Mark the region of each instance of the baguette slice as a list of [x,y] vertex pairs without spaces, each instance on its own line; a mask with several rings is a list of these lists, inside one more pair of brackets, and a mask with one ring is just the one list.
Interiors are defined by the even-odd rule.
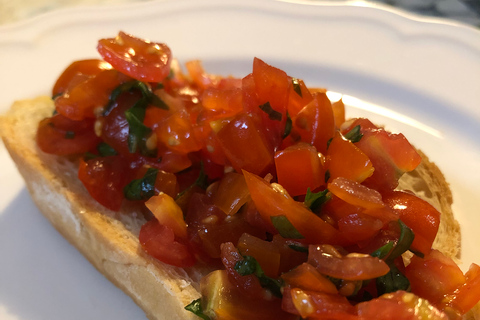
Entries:
[[[145,312],[149,319],[199,319],[191,313],[184,310],[184,306],[200,296],[198,289],[200,279],[210,271],[206,268],[195,267],[186,270],[161,263],[144,253],[138,242],[138,236],[141,225],[146,221],[141,208],[137,207],[124,208],[121,213],[110,211],[93,201],[77,177],[77,164],[74,160],[45,154],[39,150],[35,142],[35,133],[40,120],[51,115],[54,109],[52,100],[48,97],[40,97],[35,99],[16,102],[7,114],[0,118],[0,132],[6,147],[19,170],[35,203],[56,229],[84,255],[98,270],[133,299]],[[428,201],[442,212],[440,229],[433,246],[453,258],[459,258],[460,249],[460,228],[451,211],[452,197],[448,184],[436,165],[421,152],[423,163],[413,172],[407,174],[402,178],[399,188],[411,190]],[[478,308],[468,313],[467,319],[480,319]]]

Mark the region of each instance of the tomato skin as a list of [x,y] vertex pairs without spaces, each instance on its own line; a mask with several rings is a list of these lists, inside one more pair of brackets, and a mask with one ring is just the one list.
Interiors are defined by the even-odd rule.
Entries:
[[57,114],[49,118],[44,119],[39,124],[36,135],[36,140],[37,144],[42,151],[47,153],[65,156],[66,155],[81,154],[90,151],[96,147],[101,140],[96,135],[94,131],[94,120],[90,119],[86,121],[73,121],[59,114]]
[[411,263],[406,268],[406,275],[410,281],[413,293],[429,301],[434,304],[438,304],[448,294],[453,293],[456,289],[460,287],[465,283],[466,279],[463,273],[453,260],[445,256],[439,251],[432,249],[432,251],[422,259],[416,256],[411,259]]
[[238,287],[243,292],[251,297],[255,297],[263,300],[264,294],[264,290],[261,286],[259,280],[254,274],[242,276],[235,269],[235,264],[238,262],[243,260],[243,257],[231,242],[221,244],[221,256],[222,262],[226,269],[229,278],[231,283]]
[[97,48],[98,51],[105,61],[109,62],[115,69],[138,80],[148,82],[162,82],[168,75],[170,71],[171,53],[169,47],[164,44],[151,42],[137,38],[124,32],[119,32],[118,36],[114,38],[103,39],[99,40]]
[[332,226],[320,218],[301,204],[286,196],[274,190],[266,181],[251,173],[244,171],[244,175],[252,198],[264,222],[269,226],[271,230],[275,231],[272,223],[270,217],[284,215],[300,233],[304,237],[307,243],[325,243],[340,244],[345,243],[345,240],[339,232]]
[[389,272],[390,269],[384,261],[378,258],[367,255],[359,256],[344,256],[332,254],[332,249],[327,245],[310,245],[308,262],[311,264],[322,274],[336,278],[348,280],[364,280],[373,279],[384,275]]
[[68,90],[54,100],[56,109],[59,113],[73,120],[82,120],[86,118],[96,118],[95,110],[106,106],[109,100],[111,92],[120,84],[128,80],[126,76],[121,74],[115,70],[103,70],[93,77],[89,78]]
[[127,162],[121,156],[110,156],[108,157],[96,158],[86,161],[81,158],[78,174],[79,179],[84,185],[91,196],[98,202],[107,208],[117,212],[120,209],[124,198],[123,188],[130,182],[133,177],[133,173]]
[[298,144],[288,147],[283,150],[276,152],[274,157],[277,175],[278,183],[282,185],[288,192],[292,196],[302,195],[306,194],[308,188],[314,190],[325,184],[325,172],[315,147],[305,143],[298,143]]
[[384,207],[381,194],[377,191],[373,189],[366,187],[355,181],[342,177],[338,177],[328,184],[328,189],[335,195],[346,202],[352,205],[361,207],[367,209],[379,209]]
[[246,114],[240,114],[221,128],[216,134],[219,143],[226,157],[238,173],[245,170],[258,174],[265,173],[273,163],[273,150],[266,140],[265,135],[261,130],[258,123],[253,118]]
[[383,199],[384,203],[397,213],[400,219],[410,228],[414,231],[415,237],[411,248],[424,254],[429,253],[439,228],[440,220],[440,212],[427,202],[408,192],[397,191],[393,191],[383,195]]
[[314,145],[319,152],[326,155],[328,141],[335,136],[335,121],[331,103],[326,94],[322,92],[318,92],[313,95],[313,100],[301,110],[293,120],[294,127],[297,129],[301,136],[303,141]]
[[245,256],[246,255],[253,256],[257,261],[260,265],[267,276],[272,277],[278,277],[281,257],[279,248],[273,242],[264,240],[246,233],[244,233],[239,239],[237,246],[240,253]]
[[469,269],[465,275],[467,281],[452,294],[447,295],[442,304],[453,308],[456,310],[460,311],[461,314],[464,314],[474,307],[480,300],[480,267],[476,264],[472,264]]
[[90,77],[94,76],[104,70],[109,70],[113,67],[106,62],[102,60],[96,59],[91,59],[87,60],[83,60],[75,61],[68,66],[62,73],[57,80],[52,90],[52,97],[63,93],[70,88],[83,81]]
[[310,291],[294,288],[285,287],[282,302],[282,309],[290,313],[299,315],[303,318],[314,319],[324,319],[339,320],[343,319],[350,320],[358,319],[355,313],[355,307],[351,305],[345,297],[339,295]]
[[303,263],[290,271],[281,275],[282,279],[286,282],[286,284],[292,287],[311,291],[320,292],[324,292],[330,294],[338,294],[338,290],[334,284],[324,276],[317,271],[311,264],[307,263]]
[[192,267],[196,262],[195,258],[187,245],[175,239],[174,232],[169,228],[160,224],[155,218],[142,225],[139,236],[139,241],[144,250],[151,256],[165,263],[175,266],[185,268]]
[[448,316],[439,310],[432,306],[429,302],[415,296],[414,294],[403,291],[397,291],[397,292],[386,294],[376,299],[369,301],[360,303],[356,306],[360,320],[380,319],[385,320],[415,320],[420,319],[443,320],[449,320]]
[[342,177],[359,182],[362,182],[373,174],[375,170],[368,156],[364,153],[349,140],[345,139],[339,132],[336,132],[329,145],[326,156],[326,170],[328,170],[330,174],[330,179],[332,180],[338,177]]

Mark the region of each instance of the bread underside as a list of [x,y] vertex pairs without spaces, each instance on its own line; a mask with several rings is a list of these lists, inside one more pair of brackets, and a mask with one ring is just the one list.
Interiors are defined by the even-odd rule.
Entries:
[[[0,132],[6,147],[24,179],[31,196],[42,213],[60,233],[84,255],[103,275],[132,298],[145,312],[148,318],[154,320],[199,319],[191,313],[185,310],[183,306],[200,297],[198,285],[200,280],[209,270],[196,267],[188,269],[177,268],[160,262],[146,254],[139,245],[138,236],[141,225],[146,221],[141,207],[127,207],[118,212],[110,211],[93,201],[77,177],[78,164],[75,160],[45,154],[38,149],[34,139],[39,120],[51,116],[54,106],[50,97],[39,97],[32,100],[24,100],[14,103],[9,112],[0,118]],[[460,228],[451,211],[452,197],[448,184],[439,169],[422,152],[423,163],[414,171],[402,177],[399,188],[411,190],[428,201],[442,212],[441,223],[434,247],[452,258],[458,258],[460,245]],[[471,310],[468,319],[477,319]]]

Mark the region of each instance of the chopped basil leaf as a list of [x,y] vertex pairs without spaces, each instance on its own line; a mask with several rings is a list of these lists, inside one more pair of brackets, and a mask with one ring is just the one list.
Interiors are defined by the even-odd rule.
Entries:
[[254,257],[246,255],[248,256],[244,256],[244,259],[239,261],[235,264],[234,268],[240,275],[244,276],[253,274],[258,278],[262,287],[269,290],[274,296],[282,298],[281,288],[283,283],[279,278],[278,280],[265,275],[261,267]]
[[275,228],[279,233],[282,237],[290,239],[303,239],[304,237],[291,223],[286,216],[282,215],[278,216],[271,216],[270,218]]
[[286,115],[286,122],[284,131],[282,137],[282,139],[284,139],[289,135],[290,135],[292,128],[292,120],[287,110]]
[[207,320],[212,320],[208,316],[204,314],[202,309],[201,302],[201,298],[200,298],[193,301],[185,307],[186,310],[191,312],[202,319]]
[[395,243],[394,241],[389,241],[384,245],[370,254],[371,256],[376,257],[380,259],[383,259],[388,256],[388,255],[394,247]]
[[131,200],[145,200],[155,195],[155,181],[159,170],[154,168],[149,168],[143,178],[133,180],[125,187],[123,191],[126,199]]
[[75,135],[75,132],[73,131],[66,131],[65,135],[65,139],[74,139]]
[[357,125],[344,135],[345,138],[349,140],[353,143],[360,141],[363,136],[364,135],[360,132],[361,128],[360,125]]
[[118,154],[116,150],[111,147],[111,146],[104,142],[102,142],[97,146],[97,150],[99,153],[99,155],[103,157],[116,155]]
[[145,144],[146,138],[151,132],[151,129],[147,127],[143,124],[143,120],[145,116],[145,109],[140,107],[135,106],[125,111],[125,115],[129,126],[129,133],[127,142],[130,153],[134,153],[140,149],[146,150]]
[[296,78],[292,78],[292,83],[294,91],[301,97],[303,97],[300,84],[299,80]]
[[379,296],[385,293],[394,292],[398,290],[410,291],[410,283],[406,276],[402,274],[398,268],[393,263],[388,266],[390,266],[390,270],[387,274],[376,279],[376,283],[377,291]]
[[175,199],[176,201],[180,199],[183,196],[190,190],[196,186],[199,187],[204,190],[208,187],[208,177],[205,172],[203,162],[200,162],[200,171],[198,176],[194,183],[179,193],[177,195]]
[[140,91],[142,95],[140,102],[145,109],[149,105],[153,105],[160,108],[168,110],[168,106],[158,96],[154,94],[150,87],[145,83],[137,80],[133,80],[121,84],[114,89],[110,95],[108,103],[104,111],[104,115],[108,115],[115,105],[115,102],[120,95],[125,92],[130,92],[136,90]]
[[264,104],[259,106],[259,108],[263,111],[268,114],[268,115],[271,120],[280,121],[282,120],[282,113],[281,113],[277,111],[272,108],[269,102],[267,102]]
[[392,261],[401,255],[409,249],[415,237],[414,232],[399,219],[398,222],[400,226],[400,235],[397,243],[387,258],[388,261]]
[[314,193],[311,192],[310,188],[308,188],[307,191],[304,202],[304,205],[308,208],[315,212],[316,211],[325,203],[329,200],[330,200],[331,197],[328,192],[328,189]]

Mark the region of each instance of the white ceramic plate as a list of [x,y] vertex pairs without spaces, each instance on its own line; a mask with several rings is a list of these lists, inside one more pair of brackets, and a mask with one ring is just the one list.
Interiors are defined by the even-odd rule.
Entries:
[[[14,100],[48,93],[56,77],[72,60],[96,57],[96,41],[100,38],[114,36],[121,30],[168,44],[182,62],[195,58],[203,60],[207,71],[242,76],[250,72],[252,60],[256,56],[287,71],[290,75],[305,79],[308,85],[326,87],[333,91],[346,94],[350,115],[367,115],[394,131],[400,131],[438,163],[453,187],[455,202],[454,208],[463,228],[463,269],[472,262],[480,263],[478,244],[480,184],[480,31],[447,21],[425,19],[390,10],[386,7],[369,7],[361,2],[306,2],[302,4],[264,0],[222,1],[171,0],[128,5],[58,11],[23,23],[0,28],[0,111],[5,111]],[[51,227],[34,206],[3,145],[0,146],[0,318],[8,320],[21,319],[142,319],[145,315],[130,299],[106,280],[72,247]]]

